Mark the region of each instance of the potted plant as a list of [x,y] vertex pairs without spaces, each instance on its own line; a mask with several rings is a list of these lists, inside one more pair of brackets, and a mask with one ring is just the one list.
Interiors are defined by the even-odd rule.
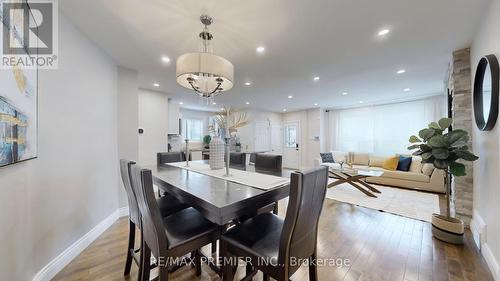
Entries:
[[446,196],[447,203],[446,216],[438,214],[433,214],[432,221],[432,231],[434,236],[439,239],[450,243],[459,244],[463,244],[464,224],[460,219],[451,217],[450,210],[450,200],[452,177],[466,176],[466,166],[460,161],[474,161],[479,158],[470,152],[467,144],[469,140],[469,136],[468,132],[460,129],[452,130],[448,129],[454,121],[450,118],[443,118],[436,122],[429,123],[428,128],[420,130],[418,136],[412,135],[409,140],[413,144],[407,148],[410,150],[416,150],[413,155],[422,157],[422,163],[432,163],[436,169],[440,169],[445,171]]
[[211,136],[209,135],[205,135],[203,138],[203,140],[204,148],[207,149],[209,148],[209,145],[211,140]]

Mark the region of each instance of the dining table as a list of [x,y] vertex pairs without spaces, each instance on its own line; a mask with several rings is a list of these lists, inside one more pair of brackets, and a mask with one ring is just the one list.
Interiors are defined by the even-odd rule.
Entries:
[[[232,224],[242,217],[255,215],[258,209],[262,208],[289,196],[290,186],[289,180],[271,188],[261,188],[233,180],[230,176],[226,178],[213,176],[183,167],[182,164],[172,165],[172,163],[144,166],[144,168],[151,170],[154,184],[160,189],[175,197],[199,211],[205,218],[221,227],[221,232],[223,232]],[[247,165],[242,169],[230,169],[230,171],[242,171],[252,177],[256,177],[270,175],[267,173],[256,172],[253,165]],[[283,172],[269,174],[274,176],[290,178],[291,171],[283,171]],[[189,161],[190,165],[203,164],[208,165],[208,160],[200,160],[196,161]],[[220,274],[220,268],[211,263],[211,268]]]

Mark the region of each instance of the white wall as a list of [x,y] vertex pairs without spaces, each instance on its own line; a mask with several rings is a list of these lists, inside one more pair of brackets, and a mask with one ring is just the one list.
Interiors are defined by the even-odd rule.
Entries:
[[77,30],[64,16],[59,15],[59,70],[40,70],[38,107],[39,113],[38,158],[0,169],[1,192],[0,201],[0,240],[3,244],[0,248],[0,280],[31,280],[36,273],[65,249],[81,237],[118,208],[117,183],[118,174],[117,133],[117,93],[116,88],[117,70],[114,62]]
[[[500,221],[499,217],[500,211],[500,167],[499,163],[500,153],[500,146],[499,142],[500,134],[500,119],[492,131],[487,132],[480,132],[474,124],[473,139],[474,152],[479,156],[479,160],[474,163],[474,198],[473,207],[474,209],[472,226],[474,231],[477,231],[483,221],[486,225],[486,232],[483,238],[482,253],[496,278],[496,280],[500,280],[498,265],[500,260]],[[482,56],[492,54],[496,55],[500,60],[500,0],[493,0],[484,17],[484,19],[471,48],[472,79],[474,79],[477,64]]]
[[[139,83],[138,78],[138,71],[122,67],[118,67],[117,80],[117,102],[118,150],[118,157],[121,159],[126,159],[138,162],[138,87]],[[120,207],[127,206],[128,202],[121,178],[118,178],[119,186],[118,190],[119,196],[119,203]]]
[[139,113],[138,123],[140,128],[144,129],[144,133],[139,135],[139,161],[142,165],[155,164],[156,162],[156,154],[159,152],[163,152],[167,151],[168,135],[168,96],[164,93],[141,89],[140,88],[139,93],[138,111]]

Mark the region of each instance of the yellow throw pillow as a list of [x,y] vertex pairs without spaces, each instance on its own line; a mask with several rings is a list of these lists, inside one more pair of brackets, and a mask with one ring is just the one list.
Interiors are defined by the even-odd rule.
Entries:
[[383,165],[382,167],[387,170],[396,170],[399,162],[399,157],[397,156],[393,156],[395,157],[391,157],[384,160]]

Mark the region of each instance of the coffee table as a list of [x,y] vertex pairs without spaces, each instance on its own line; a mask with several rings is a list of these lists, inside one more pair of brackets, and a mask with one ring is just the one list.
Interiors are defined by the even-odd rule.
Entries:
[[368,177],[380,177],[383,173],[382,171],[364,170],[349,169],[345,168],[341,169],[337,169],[329,168],[329,177],[337,179],[336,181],[328,185],[328,189],[343,183],[347,183],[354,187],[368,196],[371,197],[378,198],[374,193],[381,193],[379,190],[362,180]]

